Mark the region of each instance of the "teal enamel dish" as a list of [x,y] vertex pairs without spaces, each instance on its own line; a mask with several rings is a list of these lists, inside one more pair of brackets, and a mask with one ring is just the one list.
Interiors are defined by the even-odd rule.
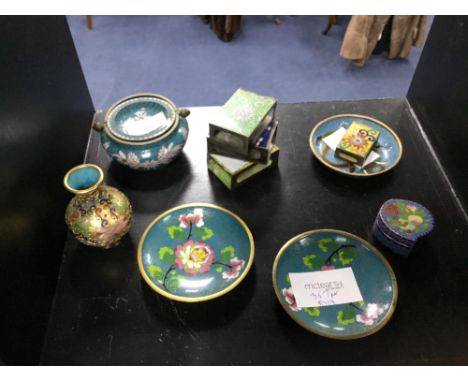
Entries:
[[[345,175],[356,177],[368,177],[378,175],[389,171],[395,167],[399,162],[403,153],[403,148],[400,140],[397,134],[389,127],[382,122],[368,116],[349,114],[342,114],[329,117],[321,121],[313,128],[309,137],[309,145],[314,156],[323,164],[332,170]],[[341,127],[348,128],[353,121],[364,124],[380,132],[379,139],[372,150],[381,155],[377,160],[362,168],[335,156],[334,151],[329,148],[325,143],[323,139],[337,130]]]
[[[393,270],[384,257],[377,249],[362,239],[347,232],[330,229],[320,229],[303,233],[289,240],[280,250],[274,262],[273,269],[273,284],[276,295],[281,305],[292,319],[307,330],[322,336],[335,339],[354,339],[367,336],[378,331],[389,321],[396,307],[398,291],[396,279]],[[363,300],[348,303],[315,307],[298,307],[291,285],[289,273],[294,273],[327,271],[347,267],[351,267]]]
[[101,131],[101,143],[109,155],[118,162],[130,168],[138,170],[154,170],[164,167],[180,155],[187,140],[189,128],[186,118],[189,114],[188,109],[177,109],[172,101],[158,94],[145,93],[130,96],[120,100],[108,109],[101,124],[95,124],[96,128]]
[[243,220],[231,211],[215,205],[203,203],[195,203],[178,206],[163,213],[151,222],[140,239],[138,250],[138,265],[142,277],[153,290],[166,297],[177,301],[188,302],[198,302],[217,298],[232,290],[245,278],[253,263],[254,255],[254,242],[251,232]]

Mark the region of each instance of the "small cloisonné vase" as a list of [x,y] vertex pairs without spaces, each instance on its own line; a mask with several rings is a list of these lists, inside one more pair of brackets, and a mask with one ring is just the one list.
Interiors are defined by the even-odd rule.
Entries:
[[101,143],[109,155],[119,163],[132,169],[141,170],[154,170],[164,167],[180,155],[186,142],[189,130],[186,118],[190,112],[186,109],[178,109],[172,101],[158,94],[144,93],[130,96],[120,100],[113,105],[101,116],[101,120],[94,124],[94,128],[101,132]]
[[86,245],[105,248],[109,248],[117,244],[130,228],[132,216],[132,209],[128,198],[121,192],[113,187],[103,185],[104,175],[101,168],[92,164],[84,164],[71,168],[64,177],[64,187],[75,195],[66,207],[65,218],[66,223],[73,234],[80,242]]

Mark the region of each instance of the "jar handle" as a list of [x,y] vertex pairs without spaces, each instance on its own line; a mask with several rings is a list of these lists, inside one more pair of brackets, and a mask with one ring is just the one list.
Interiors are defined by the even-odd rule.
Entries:
[[102,110],[97,110],[94,114],[92,124],[92,128],[97,131],[101,131],[104,129],[105,125],[105,112]]
[[188,117],[190,114],[190,110],[189,110],[185,108],[179,108],[175,111],[177,111],[178,115],[184,118]]

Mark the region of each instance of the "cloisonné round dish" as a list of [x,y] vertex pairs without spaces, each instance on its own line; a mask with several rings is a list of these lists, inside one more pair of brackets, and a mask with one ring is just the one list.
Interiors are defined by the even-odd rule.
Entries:
[[141,238],[138,249],[138,262],[141,275],[148,285],[159,294],[174,300],[186,302],[198,302],[216,298],[235,288],[245,277],[251,268],[254,257],[254,242],[251,232],[243,220],[231,211],[215,205],[202,203],[195,203],[176,207],[161,214],[148,226]]
[[[335,339],[353,339],[367,336],[376,332],[384,326],[392,316],[396,305],[398,292],[396,280],[393,270],[381,253],[371,245],[359,237],[343,231],[328,229],[323,229],[305,232],[289,240],[280,250],[276,257],[273,267],[273,284],[276,295],[280,303],[285,310],[299,325],[316,334]],[[351,268],[363,300],[340,304],[312,307],[299,308],[291,284],[290,273],[315,272],[326,272],[344,268]]]
[[[403,148],[400,140],[396,133],[389,127],[382,122],[368,116],[349,114],[342,114],[329,117],[319,122],[313,129],[309,137],[309,144],[313,154],[319,161],[329,168],[335,171],[349,176],[360,177],[368,177],[378,175],[391,170],[398,164],[402,156]],[[375,161],[364,167],[360,167],[342,159],[336,156],[334,151],[329,148],[323,139],[337,130],[342,127],[347,129],[354,121],[365,125],[379,132],[379,137],[373,149],[380,157]],[[358,138],[357,142],[362,142]]]

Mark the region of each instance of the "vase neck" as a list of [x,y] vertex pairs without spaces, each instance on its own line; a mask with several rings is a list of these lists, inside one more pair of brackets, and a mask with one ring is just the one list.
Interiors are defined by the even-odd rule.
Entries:
[[75,167],[68,171],[64,178],[64,185],[66,189],[73,193],[77,195],[86,195],[86,197],[90,197],[87,195],[99,189],[103,181],[104,177],[103,172],[101,168],[95,165],[91,164],[84,164]]

